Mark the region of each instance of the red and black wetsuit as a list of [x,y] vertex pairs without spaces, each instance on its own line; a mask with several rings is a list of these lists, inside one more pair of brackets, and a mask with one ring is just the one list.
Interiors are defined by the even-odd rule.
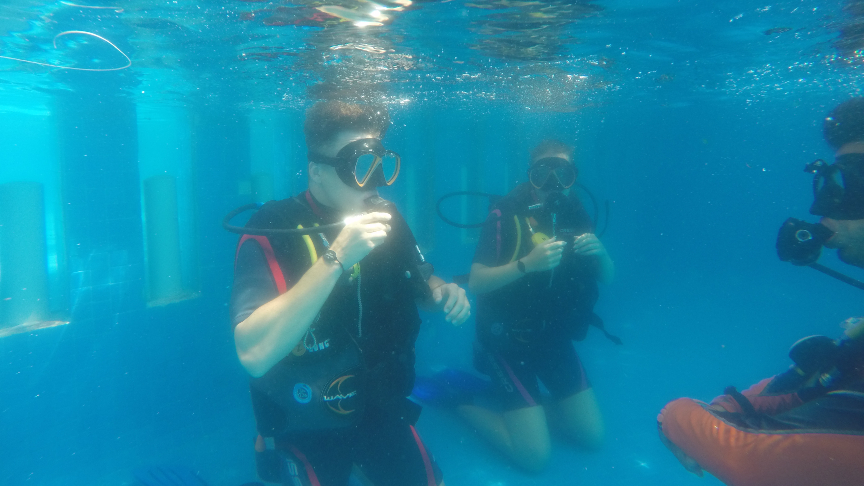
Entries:
[[[354,463],[377,485],[433,486],[441,481],[441,474],[413,427],[419,412],[407,399],[414,384],[414,345],[421,321],[415,303],[426,283],[416,268],[424,263],[412,233],[400,213],[393,211],[388,238],[359,263],[359,269],[348,269],[334,288],[316,320],[295,350],[260,378],[251,379],[253,404],[260,435],[273,437],[286,462],[281,468],[283,484],[338,486],[346,485]],[[317,234],[272,237],[244,236],[238,245],[230,310],[234,326],[296,283],[339,233],[337,228]],[[340,215],[316,202],[308,191],[291,199],[267,203],[248,221],[247,228],[307,228],[341,221]],[[356,395],[340,385],[341,362],[352,359],[349,351],[360,351],[359,372],[364,376],[360,393],[363,407],[358,406]],[[329,386],[327,404],[309,403],[309,394],[320,392],[315,382],[324,379]],[[303,378],[303,370],[314,376]]]

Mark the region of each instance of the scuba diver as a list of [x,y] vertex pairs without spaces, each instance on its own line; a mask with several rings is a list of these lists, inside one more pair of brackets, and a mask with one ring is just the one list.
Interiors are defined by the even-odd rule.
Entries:
[[[614,265],[604,246],[593,233],[592,221],[577,198],[569,194],[579,175],[573,160],[573,148],[557,140],[544,140],[532,151],[528,170],[529,182],[521,184],[495,203],[482,229],[469,277],[469,288],[478,294],[474,364],[477,370],[491,378],[493,409],[471,403],[460,403],[455,410],[483,436],[515,463],[528,470],[540,472],[548,463],[551,449],[549,428],[559,429],[586,449],[597,449],[603,440],[604,428],[595,396],[571,341],[583,339],[590,324],[602,328],[602,321],[592,312],[598,293],[597,281],[607,283],[613,279]],[[550,399],[541,396],[538,378],[552,395]]]
[[[825,336],[810,336],[797,341],[788,353],[793,363],[788,371],[760,382],[742,393],[730,387],[708,404],[687,397],[668,403],[657,418],[660,438],[687,470],[701,476],[706,470],[727,484],[738,486],[803,486],[817,485],[848,486],[864,484],[864,318],[854,317],[843,322],[844,333],[837,341]],[[823,122],[824,139],[835,149],[835,164],[829,165],[821,161],[808,165],[806,170],[814,173],[814,202],[809,212],[823,217],[819,223],[811,224],[790,218],[781,227],[776,244],[781,260],[813,267],[858,288],[862,288],[861,282],[830,269],[815,267],[823,246],[838,250],[838,256],[844,263],[864,268],[864,98],[855,98],[837,106]]]
[[262,480],[294,486],[345,486],[354,470],[378,486],[443,486],[442,474],[414,427],[420,407],[407,399],[414,382],[415,345],[420,325],[417,304],[445,313],[446,320],[458,326],[471,315],[464,290],[433,275],[404,219],[392,204],[378,197],[377,187],[393,184],[399,174],[400,155],[385,149],[381,141],[390,123],[386,109],[329,101],[316,104],[307,111],[304,129],[308,151],[308,190],[292,198],[264,203],[241,230],[227,223],[237,210],[227,217],[225,227],[243,233],[235,255],[235,272],[230,305],[236,350],[241,364],[249,374],[252,403],[259,435],[255,439],[257,470]]

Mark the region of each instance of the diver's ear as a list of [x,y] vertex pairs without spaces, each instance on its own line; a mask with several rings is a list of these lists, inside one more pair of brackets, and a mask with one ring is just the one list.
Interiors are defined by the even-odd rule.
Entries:
[[322,165],[311,161],[309,161],[308,164],[307,171],[309,179],[315,182],[320,184],[322,180]]

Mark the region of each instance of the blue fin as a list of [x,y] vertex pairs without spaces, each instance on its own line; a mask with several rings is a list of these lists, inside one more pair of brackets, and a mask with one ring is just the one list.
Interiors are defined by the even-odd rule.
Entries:
[[452,407],[473,402],[474,398],[488,389],[491,382],[468,372],[457,369],[447,368],[430,377],[417,376],[412,395],[421,402],[431,406]]
[[181,466],[155,466],[157,467],[144,468],[134,471],[133,474],[135,478],[141,486],[207,486],[207,483],[189,468]]

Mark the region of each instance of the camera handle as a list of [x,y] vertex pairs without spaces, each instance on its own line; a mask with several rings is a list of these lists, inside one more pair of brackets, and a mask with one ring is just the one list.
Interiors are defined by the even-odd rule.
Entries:
[[864,283],[858,280],[841,273],[818,263],[813,263],[808,265],[808,266],[825,274],[841,281],[847,284],[862,290],[864,290]]

